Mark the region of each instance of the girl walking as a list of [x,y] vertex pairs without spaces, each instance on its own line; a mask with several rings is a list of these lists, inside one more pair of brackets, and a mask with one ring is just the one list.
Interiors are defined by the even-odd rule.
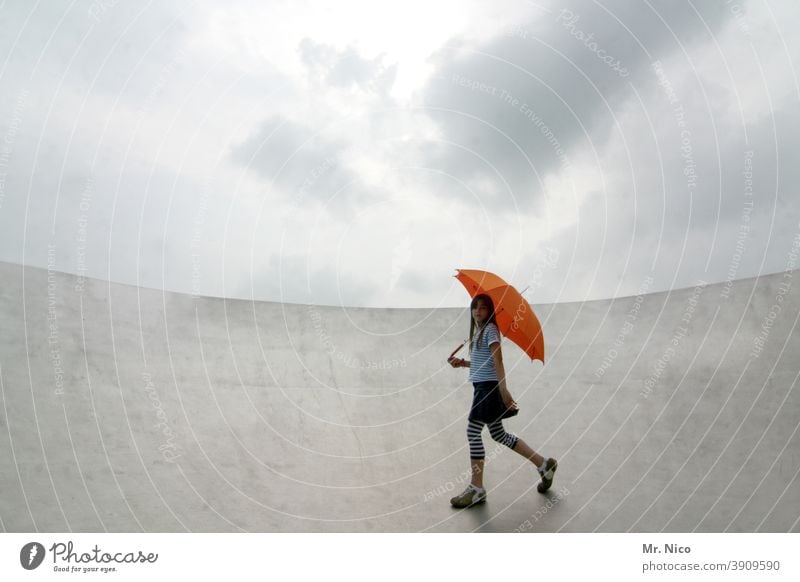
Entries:
[[469,380],[474,385],[473,399],[468,420],[467,433],[471,462],[471,483],[461,494],[451,499],[451,504],[458,508],[469,507],[486,501],[486,491],[483,485],[483,475],[485,452],[481,435],[484,425],[488,426],[492,439],[506,446],[529,460],[537,467],[541,480],[536,489],[544,494],[551,486],[558,462],[552,458],[546,459],[532,449],[520,438],[504,429],[502,418],[516,413],[517,406],[507,388],[500,344],[500,335],[495,319],[495,312],[492,300],[488,295],[480,294],[472,298],[469,342],[471,361],[453,357],[448,360],[453,368],[469,367]]

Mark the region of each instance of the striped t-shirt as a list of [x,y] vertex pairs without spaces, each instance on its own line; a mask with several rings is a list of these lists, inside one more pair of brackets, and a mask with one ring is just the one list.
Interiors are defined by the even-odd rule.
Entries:
[[487,323],[480,339],[480,345],[476,344],[481,331],[476,329],[472,344],[469,377],[470,382],[494,381],[498,380],[493,357],[489,345],[500,342],[500,336],[497,326],[493,323]]

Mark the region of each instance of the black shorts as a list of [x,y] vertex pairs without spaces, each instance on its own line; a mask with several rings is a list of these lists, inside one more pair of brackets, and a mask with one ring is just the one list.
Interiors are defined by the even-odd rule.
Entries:
[[474,391],[472,404],[469,415],[469,420],[477,420],[488,424],[501,419],[506,409],[501,397],[498,380],[491,380],[493,381],[473,382]]

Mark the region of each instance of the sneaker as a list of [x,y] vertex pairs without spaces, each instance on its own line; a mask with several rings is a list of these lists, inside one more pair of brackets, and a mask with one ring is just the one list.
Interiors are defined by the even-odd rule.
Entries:
[[537,486],[538,493],[544,493],[551,487],[555,472],[558,465],[556,460],[552,458],[548,458],[544,465],[544,469],[540,471],[541,481]]
[[469,485],[460,495],[453,497],[450,501],[452,506],[458,508],[464,508],[473,506],[482,503],[486,502],[486,493],[485,489],[478,490],[473,485]]

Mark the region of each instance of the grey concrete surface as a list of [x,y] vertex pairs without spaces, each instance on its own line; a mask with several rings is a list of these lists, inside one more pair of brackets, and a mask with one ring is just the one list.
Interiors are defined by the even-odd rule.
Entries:
[[513,344],[503,342],[509,385],[523,412],[505,425],[541,453],[559,458],[560,468],[549,496],[538,495],[533,465],[485,437],[489,502],[477,509],[455,511],[447,501],[467,483],[466,414],[472,392],[464,370],[452,370],[443,360],[468,332],[466,309],[374,309],[312,306],[202,298],[116,284],[0,263],[0,528],[6,532],[62,531],[91,532],[349,531],[706,532],[800,531],[799,358],[800,281],[796,272],[613,300],[534,306],[546,334],[546,366],[527,360]]

